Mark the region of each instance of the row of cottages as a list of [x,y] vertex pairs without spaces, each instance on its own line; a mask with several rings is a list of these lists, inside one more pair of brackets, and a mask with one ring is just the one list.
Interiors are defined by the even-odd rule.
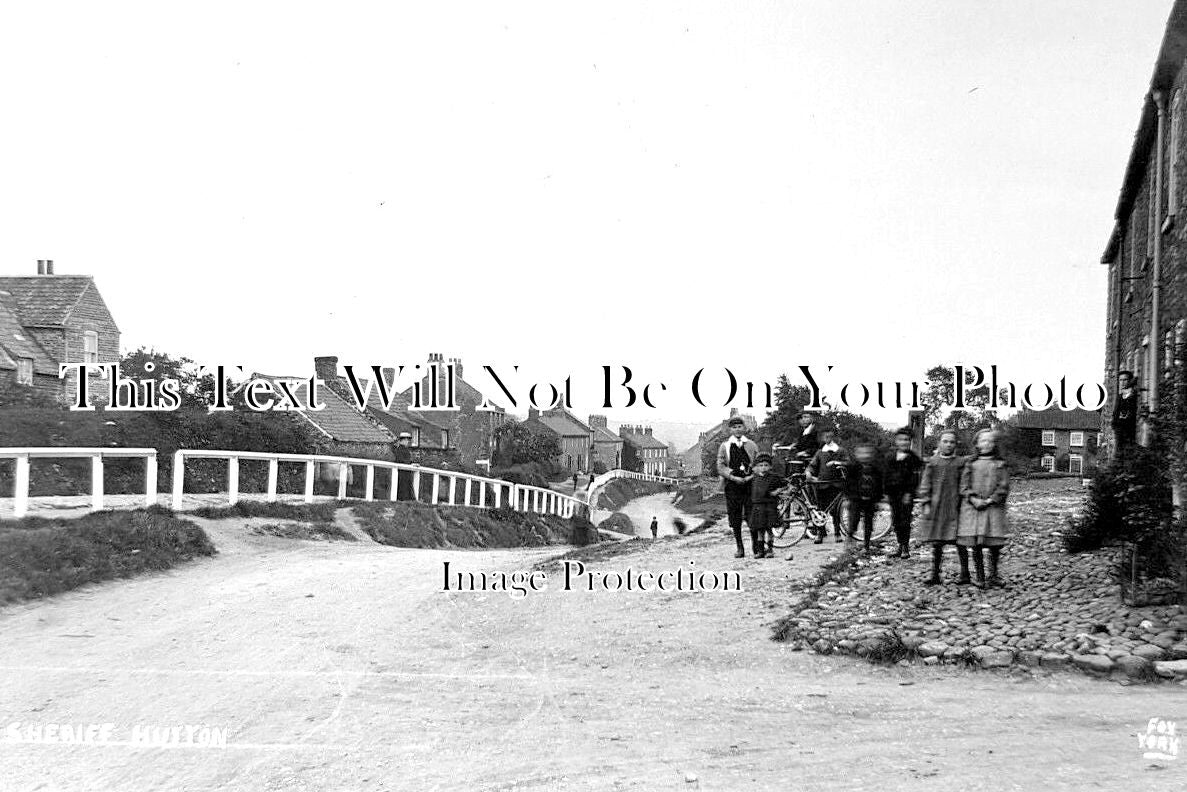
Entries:
[[1040,411],[1024,410],[1009,418],[1009,422],[1017,428],[1020,442],[1017,446],[1028,450],[1033,469],[1049,472],[1064,472],[1076,475],[1093,475],[1096,469],[1101,425],[1101,412],[1078,409],[1065,411],[1055,407]]
[[[1183,212],[1187,194],[1187,141],[1183,132],[1187,110],[1187,74],[1183,68],[1187,52],[1187,0],[1174,2],[1147,92],[1143,98],[1137,130],[1124,175],[1111,232],[1100,262],[1108,267],[1105,374],[1111,396],[1103,414],[1111,417],[1116,397],[1117,372],[1128,369],[1137,376],[1140,403],[1152,411],[1182,370],[1182,355],[1175,353],[1187,339],[1187,213]],[[1112,433],[1107,418],[1102,425],[1102,447],[1113,448]],[[1139,425],[1138,442],[1148,441],[1148,427],[1144,421]]]
[[701,432],[697,442],[678,456],[684,475],[699,476],[704,473],[703,466],[706,445],[711,446],[715,454],[719,444],[729,435],[728,421],[736,417],[741,417],[745,425],[746,435],[752,438],[756,436],[758,428],[758,422],[752,414],[740,414],[738,408],[731,408],[729,416],[714,426]]
[[[60,366],[76,364],[105,365],[119,361],[120,332],[92,277],[83,275],[55,274],[53,260],[38,260],[35,276],[0,276],[0,403],[17,403],[34,394],[68,404],[76,392],[77,380],[75,374],[59,379]],[[99,373],[90,375],[90,389],[100,402],[103,395]]]
[[592,464],[592,455],[595,450],[595,432],[590,425],[581,421],[562,407],[555,407],[542,411],[530,406],[528,417],[523,426],[532,432],[548,434],[558,438],[561,450],[559,462],[568,472],[590,471]]
[[[482,400],[481,394],[460,377],[460,362],[455,360],[457,374],[455,383],[460,409],[455,411],[429,410],[410,410],[414,395],[412,387],[397,395],[388,410],[382,409],[376,391],[372,390],[371,401],[362,412],[357,408],[348,380],[340,374],[337,356],[314,357],[315,376],[326,384],[320,394],[325,409],[314,411],[297,411],[299,418],[309,423],[324,438],[323,449],[327,454],[365,458],[392,459],[392,449],[401,433],[410,433],[412,448],[427,452],[451,452],[466,462],[489,465],[494,429],[507,418],[501,407],[489,412],[475,409]],[[431,369],[427,366],[420,386],[427,394]],[[336,474],[336,466],[327,466],[321,476],[332,479]],[[428,363],[441,362],[441,355],[429,356]],[[279,379],[271,375],[255,374],[254,378]],[[366,386],[366,379],[360,378],[361,385]],[[394,373],[390,370],[384,373],[389,377]]]
[[634,426],[624,426],[619,427],[619,433],[625,444],[631,446],[635,456],[641,463],[640,472],[652,475],[667,475],[668,471],[669,448],[666,444],[654,437],[652,427]]

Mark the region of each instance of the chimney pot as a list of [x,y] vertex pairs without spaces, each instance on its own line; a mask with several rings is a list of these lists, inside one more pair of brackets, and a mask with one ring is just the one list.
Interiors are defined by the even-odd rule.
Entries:
[[316,377],[324,381],[328,382],[337,378],[338,356],[320,356],[314,358],[315,370]]
[[37,260],[37,275],[45,275],[45,264],[44,260]]
[[54,264],[53,260],[45,260],[46,273],[44,274],[50,275],[54,275]]

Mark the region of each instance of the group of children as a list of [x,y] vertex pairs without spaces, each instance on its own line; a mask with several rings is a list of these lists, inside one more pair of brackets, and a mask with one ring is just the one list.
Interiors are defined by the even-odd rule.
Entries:
[[[1009,472],[998,450],[997,433],[987,429],[977,434],[975,455],[966,458],[956,455],[957,434],[944,432],[935,455],[925,463],[911,450],[912,432],[901,428],[895,435],[895,450],[880,460],[872,443],[857,444],[852,459],[836,442],[831,429],[816,431],[814,414],[806,413],[800,419],[805,431],[793,446],[798,459],[807,461],[806,478],[815,488],[817,505],[826,508],[842,495],[848,503],[849,534],[855,536],[861,523],[864,549],[869,552],[874,514],[884,496],[889,502],[898,547],[891,557],[907,558],[916,498],[922,505],[920,541],[932,544],[932,570],[924,585],[939,584],[944,545],[956,544],[961,570],[959,583],[988,587],[1002,586],[998,571],[1001,549],[1008,535],[1005,504],[1009,489]],[[786,489],[786,481],[772,473],[773,459],[744,436],[745,425],[738,419],[730,421],[731,436],[719,446],[718,470],[724,481],[728,515],[737,545],[736,558],[745,557],[741,528],[743,520],[749,524],[754,558],[773,558],[773,529],[779,522],[778,498]],[[839,508],[830,509],[836,542],[842,542]],[[968,549],[972,547],[976,579],[969,575]],[[984,548],[989,550],[989,575],[985,576]],[[821,544],[826,537],[823,531],[814,541]]]

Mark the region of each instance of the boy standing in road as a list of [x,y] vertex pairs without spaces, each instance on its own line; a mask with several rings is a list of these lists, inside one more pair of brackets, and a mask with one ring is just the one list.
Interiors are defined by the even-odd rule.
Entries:
[[[821,429],[820,435],[823,444],[810,461],[806,473],[807,480],[815,484],[817,505],[822,509],[827,509],[844,488],[844,469],[849,460],[847,453],[835,441],[835,434],[832,428]],[[842,543],[839,509],[831,509],[835,540]],[[823,543],[825,532],[815,539],[816,544]]]
[[920,482],[920,471],[924,463],[911,449],[912,434],[909,428],[901,428],[896,432],[895,439],[896,450],[889,454],[885,463],[885,490],[891,508],[892,522],[898,544],[897,552],[890,556],[905,559],[909,557],[908,547],[910,538],[914,496]]
[[773,528],[780,518],[778,512],[778,492],[787,484],[783,479],[771,473],[772,463],[771,454],[759,453],[754,461],[754,474],[751,479],[751,508],[750,529],[754,558],[773,558]]
[[741,529],[743,520],[749,522],[750,496],[750,484],[753,462],[758,455],[757,445],[745,435],[745,422],[739,417],[732,417],[728,423],[730,437],[719,445],[717,457],[717,471],[723,482],[728,518],[736,543],[736,558],[744,558],[744,548]]

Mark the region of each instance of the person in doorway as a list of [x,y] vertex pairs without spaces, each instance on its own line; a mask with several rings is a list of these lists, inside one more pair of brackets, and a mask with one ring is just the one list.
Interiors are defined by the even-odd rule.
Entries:
[[1114,411],[1111,423],[1118,452],[1122,452],[1136,442],[1136,429],[1138,413],[1138,396],[1132,371],[1124,370],[1118,373],[1118,389],[1116,397]]
[[[412,484],[413,473],[407,470],[393,469],[392,474],[398,476],[396,492],[396,499],[400,501],[410,501],[414,499]],[[412,436],[409,432],[401,432],[398,437],[398,441],[393,451],[393,461],[400,464],[411,464],[413,460],[410,449]]]
[[572,478],[572,485],[574,493],[577,491],[577,485],[579,473],[578,471],[574,471]]
[[736,558],[745,557],[742,535],[742,522],[749,522],[750,496],[750,484],[753,461],[758,455],[757,445],[745,435],[745,422],[739,417],[732,417],[728,423],[730,437],[720,444],[717,455],[717,471],[723,482],[729,525],[733,532],[736,544]]

